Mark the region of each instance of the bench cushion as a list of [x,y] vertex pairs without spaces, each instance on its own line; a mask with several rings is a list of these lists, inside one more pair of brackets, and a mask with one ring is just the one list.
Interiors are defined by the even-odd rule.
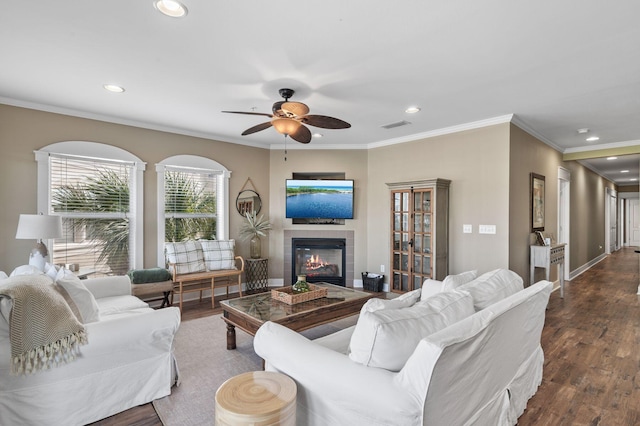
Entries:
[[206,271],[202,247],[199,241],[189,240],[190,241],[178,242],[165,242],[165,248],[167,259],[170,264],[175,264],[177,274],[183,274]]
[[167,281],[172,279],[172,277],[168,270],[163,268],[150,268],[146,269],[129,270],[127,274],[130,279],[132,284],[141,284],[161,282]]
[[235,263],[235,240],[200,240],[201,244],[206,268],[211,271],[222,270],[230,270],[237,269]]

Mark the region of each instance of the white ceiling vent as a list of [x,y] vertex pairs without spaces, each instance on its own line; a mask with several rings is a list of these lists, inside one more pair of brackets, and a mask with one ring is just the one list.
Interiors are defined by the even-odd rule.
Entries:
[[390,129],[407,125],[411,124],[410,122],[403,120],[402,121],[396,122],[381,126],[381,127],[386,129]]

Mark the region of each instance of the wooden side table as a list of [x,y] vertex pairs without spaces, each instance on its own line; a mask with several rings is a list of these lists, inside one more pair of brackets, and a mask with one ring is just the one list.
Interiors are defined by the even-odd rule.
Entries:
[[267,425],[296,426],[296,400],[297,388],[295,382],[289,377],[280,373],[264,371],[256,371],[241,374],[230,379],[223,383],[217,391],[215,397],[215,422],[216,426]]
[[530,246],[530,284],[533,284],[535,268],[538,267],[545,268],[546,274],[546,280],[549,280],[551,265],[558,265],[558,274],[560,283],[561,297],[562,299],[564,296],[564,252],[565,243],[561,243],[550,246],[544,246],[534,245]]
[[247,293],[259,292],[268,290],[268,258],[261,258],[259,259],[245,259],[246,267],[245,274],[246,272],[246,279]]

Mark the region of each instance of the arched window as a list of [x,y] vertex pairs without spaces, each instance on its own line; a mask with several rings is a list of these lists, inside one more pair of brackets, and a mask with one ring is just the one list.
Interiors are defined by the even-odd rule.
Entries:
[[103,275],[121,275],[134,268],[141,267],[143,256],[142,201],[143,197],[142,176],[145,165],[139,158],[122,149],[101,143],[78,141],[68,141],[48,145],[35,153],[38,166],[38,212],[59,215],[63,220],[63,236],[53,242],[51,260],[55,264],[73,264],[78,266],[82,275],[92,274]]
[[213,160],[204,157],[189,155],[181,155],[168,158],[156,165],[158,180],[158,265],[165,265],[164,243],[170,241],[182,241],[190,239],[228,239],[229,229],[229,204],[228,187],[230,172],[227,168]]

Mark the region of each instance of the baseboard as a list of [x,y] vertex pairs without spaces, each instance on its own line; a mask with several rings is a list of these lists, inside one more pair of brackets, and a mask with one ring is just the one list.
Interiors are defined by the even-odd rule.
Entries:
[[570,272],[569,276],[569,280],[571,280],[575,278],[585,272],[598,263],[606,258],[608,255],[603,253],[589,262],[574,270]]

